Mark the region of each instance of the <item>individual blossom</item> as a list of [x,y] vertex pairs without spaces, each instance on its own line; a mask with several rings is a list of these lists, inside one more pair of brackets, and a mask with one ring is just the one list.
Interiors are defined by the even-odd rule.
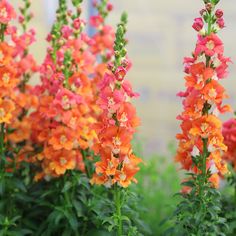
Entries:
[[8,24],[12,19],[16,18],[16,13],[12,5],[7,2],[9,1],[5,0],[1,0],[0,5],[0,23],[3,24]]

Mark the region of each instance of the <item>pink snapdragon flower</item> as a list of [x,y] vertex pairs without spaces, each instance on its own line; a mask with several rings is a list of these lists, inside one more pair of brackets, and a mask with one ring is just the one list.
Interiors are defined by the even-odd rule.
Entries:
[[225,27],[225,23],[223,18],[219,18],[219,20],[218,18],[216,22],[221,29]]
[[0,5],[0,23],[3,24],[8,24],[12,19],[16,18],[16,13],[13,7],[5,0],[1,0]]
[[224,47],[222,42],[216,34],[212,33],[212,34],[206,37],[200,36],[199,34],[197,45],[195,50],[195,54],[198,55],[205,53],[206,55],[211,57],[212,56],[215,54],[223,54]]
[[196,31],[200,31],[203,27],[204,26],[204,22],[203,22],[202,18],[198,17],[200,18],[196,18],[195,17],[194,22],[192,26]]
[[103,20],[102,16],[98,15],[94,16],[91,16],[90,18],[90,22],[91,26],[96,27],[97,27],[103,23],[104,22],[104,18]]
[[224,14],[222,10],[220,9],[218,9],[215,14],[216,17],[219,18],[223,17],[223,13]]

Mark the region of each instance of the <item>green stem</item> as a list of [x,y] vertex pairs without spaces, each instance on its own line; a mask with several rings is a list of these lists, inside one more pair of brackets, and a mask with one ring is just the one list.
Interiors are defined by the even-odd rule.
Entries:
[[4,123],[1,124],[0,137],[0,169],[1,167],[3,172],[4,170],[4,164],[5,160],[3,159],[5,159],[4,146]]
[[236,185],[235,183],[234,190],[234,201],[236,207]]
[[207,34],[210,35],[211,33],[212,20],[212,16],[210,12],[209,14],[208,27],[208,29]]
[[0,39],[2,43],[4,40],[4,34],[6,29],[6,25],[5,24],[1,24],[0,29]]
[[[208,140],[207,138],[203,138],[202,141],[203,141],[203,145],[202,162],[200,167],[201,173],[201,177],[199,189],[199,195],[202,196],[203,192],[203,190],[204,186],[207,181],[206,170],[206,165],[207,159],[209,155],[208,148],[207,146]],[[212,11],[210,11],[208,17],[208,26],[207,35],[210,35],[212,31]],[[206,103],[205,105],[204,103],[203,115],[208,115],[208,113],[210,108],[208,105],[208,103]],[[208,56],[206,56],[206,67],[209,67],[210,61],[211,58]]]
[[114,197],[116,209],[116,213],[118,221],[117,232],[117,236],[122,236],[123,234],[122,216],[121,207],[121,193],[120,189],[116,184],[115,189],[115,195]]
[[83,160],[85,166],[85,170],[86,174],[89,179],[93,176],[92,175],[90,171],[89,162],[87,160],[87,154],[86,150],[81,149],[81,152]]
[[207,183],[206,168],[206,163],[208,155],[208,150],[207,145],[208,139],[204,139],[202,140],[203,142],[203,152],[202,156],[201,171],[202,173],[201,174],[202,178],[201,179],[199,189],[200,187],[200,196],[202,196],[203,192],[203,188],[204,188],[206,181]]

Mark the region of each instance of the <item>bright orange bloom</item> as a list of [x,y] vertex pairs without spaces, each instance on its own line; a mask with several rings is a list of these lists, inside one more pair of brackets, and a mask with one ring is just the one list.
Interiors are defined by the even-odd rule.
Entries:
[[12,101],[8,99],[4,99],[0,98],[0,123],[5,123],[9,124],[11,121],[12,117],[12,113],[14,110],[15,109],[15,105],[14,105],[13,101]]
[[194,64],[190,67],[190,71],[191,75],[185,77],[186,83],[186,87],[194,87],[195,89],[199,89],[203,88],[207,80],[208,80],[212,78],[214,74],[214,70],[211,68],[206,68],[204,63],[202,62],[200,63]]
[[124,159],[124,164],[121,170],[122,171],[118,171],[118,175],[117,173],[114,179],[117,180],[120,185],[125,188],[129,186],[130,185],[132,181],[136,183],[137,183],[137,181],[134,177],[135,175],[140,169],[138,166],[142,161],[143,160],[137,157],[133,154],[132,153],[129,157]]
[[77,144],[74,131],[66,127],[62,126],[57,126],[56,128],[51,131],[51,136],[48,141],[49,144],[52,145],[55,150],[59,150],[64,148],[64,149],[68,150],[72,150],[74,148],[72,147],[77,147],[78,144]]
[[11,62],[13,54],[14,49],[6,43],[4,42],[0,42],[0,66],[2,67],[4,65],[9,65],[9,62]]
[[14,143],[18,143],[23,141],[25,140],[29,140],[31,132],[30,133],[31,128],[31,124],[29,119],[27,118],[26,117],[23,121],[19,121],[18,119],[14,121],[14,122],[11,126],[12,130],[13,128],[14,130],[15,131],[7,135],[7,137],[10,141]]
[[12,89],[16,87],[18,85],[19,81],[20,80],[15,77],[15,70],[13,68],[5,66],[1,66],[3,67],[0,67],[0,90],[8,89]]
[[56,151],[54,149],[48,148],[44,151],[45,158],[49,161],[49,163],[46,168],[45,171],[46,174],[51,175],[51,173],[53,173],[58,176],[63,174],[67,171],[65,170],[71,170],[75,168],[76,164],[76,153],[63,149]]

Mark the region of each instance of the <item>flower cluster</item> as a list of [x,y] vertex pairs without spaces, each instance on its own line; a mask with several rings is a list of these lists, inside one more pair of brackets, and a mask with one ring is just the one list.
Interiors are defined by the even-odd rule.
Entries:
[[0,40],[1,38],[0,47],[0,94],[1,92],[0,101],[0,122],[3,126],[5,124],[9,125],[12,121],[13,115],[14,110],[15,112],[15,108],[14,92],[17,87],[19,83],[19,79],[17,77],[17,66],[14,60],[14,47],[8,43],[4,41],[8,24],[12,19],[16,17],[16,14],[12,6],[6,1],[1,1],[0,6]]
[[59,176],[63,174],[68,170],[77,169],[84,171],[84,165],[81,150],[86,150],[91,144],[96,137],[95,132],[89,127],[94,123],[94,119],[91,113],[90,101],[92,100],[91,83],[89,75],[93,73],[93,65],[95,62],[95,56],[85,49],[90,46],[90,41],[88,36],[82,32],[84,26],[84,22],[80,17],[80,9],[79,4],[75,5],[77,12],[74,14],[66,8],[66,1],[60,1],[60,5],[57,14],[57,20],[54,25],[52,31],[48,36],[47,39],[51,44],[45,59],[40,69],[41,81],[41,85],[36,86],[34,92],[39,98],[39,104],[37,110],[30,115],[33,121],[32,141],[38,146],[40,150],[34,158],[41,163],[42,171],[36,175],[36,180],[44,177]]
[[[14,92],[14,97],[16,108],[14,114],[13,121],[10,127],[10,131],[6,135],[8,143],[12,150],[16,149],[19,161],[23,158],[28,151],[33,151],[33,146],[32,148],[30,143],[31,127],[31,122],[28,115],[29,111],[36,108],[37,104],[37,97],[32,94],[32,86],[28,84],[30,78],[38,71],[38,67],[34,58],[32,54],[29,53],[29,48],[31,44],[35,42],[35,31],[32,29],[27,30],[27,26],[32,17],[32,13],[27,13],[32,3],[28,0],[26,0],[23,7],[20,8],[21,15],[20,15],[18,20],[22,28],[23,33],[20,34],[15,26],[8,27],[7,32],[8,35],[11,39],[12,43],[14,46],[14,50],[13,54],[17,69],[17,73],[16,75],[19,80],[18,85]],[[24,155],[22,156],[22,152]]]
[[100,97],[97,103],[103,111],[95,127],[98,137],[98,142],[94,146],[94,150],[96,154],[99,154],[100,160],[95,164],[96,168],[96,172],[91,181],[92,183],[105,185],[106,187],[110,187],[114,184],[124,187],[128,187],[132,181],[136,181],[134,176],[139,169],[138,165],[141,161],[141,159],[135,156],[132,150],[131,141],[135,132],[136,128],[139,124],[139,119],[137,118],[135,109],[129,101],[130,98],[138,96],[133,92],[130,83],[125,78],[126,74],[130,67],[130,63],[126,56],[126,51],[124,47],[127,41],[124,39],[126,19],[125,13],[121,18],[122,22],[118,27],[116,34],[116,39],[114,48],[115,58],[115,62],[109,64],[110,71],[105,74],[100,86]]
[[[217,183],[218,175],[224,175],[227,171],[227,166],[221,157],[223,152],[227,150],[223,140],[221,129],[222,125],[217,115],[231,110],[228,105],[222,105],[223,99],[227,97],[224,87],[220,84],[220,80],[226,77],[228,65],[230,59],[223,56],[224,48],[222,42],[216,34],[219,24],[219,19],[223,20],[223,13],[220,9],[213,14],[215,6],[211,3],[207,3],[206,8],[201,11],[202,17],[194,20],[193,28],[199,32],[197,44],[192,56],[184,59],[185,69],[186,74],[185,81],[186,91],[177,94],[185,99],[183,101],[184,111],[177,118],[182,121],[181,125],[182,133],[178,134],[179,145],[176,157],[176,160],[181,163],[184,169],[194,171],[195,173],[210,172],[212,182],[216,187]],[[204,22],[209,23],[206,31],[204,27]]]
[[[112,27],[106,24],[105,19],[113,8],[108,0],[94,1],[93,5],[97,10],[95,15],[91,16],[89,23],[95,30],[93,35],[89,35],[84,32],[86,23],[81,17],[81,6],[82,0],[72,1],[74,7],[73,11],[68,9],[66,0],[60,0],[55,22],[50,33],[47,37],[49,45],[44,62],[38,67],[33,57],[29,52],[30,45],[35,42],[35,33],[33,29],[28,30],[27,25],[33,15],[28,11],[31,5],[30,0],[24,0],[24,6],[20,8],[21,14],[18,19],[19,23],[22,27],[23,34],[19,34],[18,29],[14,26],[7,25],[11,18],[16,17],[14,10],[6,1],[1,1],[1,26],[0,31],[2,41],[0,45],[1,57],[1,72],[2,78],[0,82],[1,91],[0,106],[0,122],[3,123],[4,138],[8,146],[7,150],[14,154],[14,159],[18,162],[24,161],[31,162],[38,171],[35,176],[36,180],[64,175],[69,170],[78,170],[86,173],[90,177],[86,166],[87,162],[94,162],[91,156],[97,155],[102,159],[95,164],[96,171],[91,182],[108,186],[117,183],[123,187],[127,187],[132,181],[136,181],[134,176],[139,169],[138,165],[142,160],[135,156],[132,149],[131,141],[139,123],[134,106],[129,102],[130,98],[137,96],[128,80],[124,79],[132,64],[126,56],[125,24],[127,23],[126,14],[122,16],[116,35]],[[41,84],[31,87],[28,83],[33,74],[40,71]],[[8,37],[11,42],[12,47],[3,41],[4,37]]]
[[[40,69],[41,80],[41,84],[35,87],[34,92],[39,98],[39,104],[36,111],[31,114],[31,118],[33,123],[32,141],[38,148],[38,153],[33,157],[33,161],[39,162],[42,169],[36,176],[36,180],[45,177],[54,177],[62,175],[68,170],[76,169],[84,172],[86,168],[84,162],[86,158],[90,159],[89,151],[97,139],[97,135],[93,127],[98,117],[100,116],[101,110],[96,102],[98,95],[98,84],[106,70],[106,63],[100,60],[104,52],[110,51],[110,45],[103,45],[101,38],[97,36],[103,34],[104,20],[100,30],[100,25],[97,33],[91,37],[83,31],[86,24],[80,16],[81,12],[80,5],[81,1],[73,3],[76,10],[75,13],[67,9],[66,2],[62,0],[57,11],[57,20],[47,38],[51,45],[48,49],[47,55]],[[114,44],[114,38],[111,34],[111,43]],[[93,49],[100,44],[99,51]],[[96,16],[91,16],[91,20]]]
[[1,26],[0,28],[1,40],[0,46],[1,56],[1,79],[0,83],[1,95],[1,118],[0,118],[2,126],[1,135],[2,136],[1,145],[5,146],[4,150],[6,153],[7,166],[9,167],[13,162],[16,167],[16,164],[24,159],[25,155],[22,154],[34,149],[30,144],[31,123],[27,112],[37,105],[37,98],[32,93],[32,88],[28,83],[33,73],[37,72],[37,66],[33,57],[29,52],[29,47],[35,40],[35,33],[33,29],[27,30],[27,24],[33,16],[27,13],[31,4],[29,0],[26,0],[24,6],[20,8],[21,14],[19,18],[19,22],[22,27],[23,33],[19,33],[19,30],[11,24],[11,20],[17,17],[17,16],[12,6],[6,1],[2,1],[0,5],[1,18],[0,22]]
[[232,164],[235,169],[236,169],[236,120],[233,118],[232,118],[227,121],[223,123],[223,128],[222,132],[224,137],[224,142],[228,149],[227,150],[227,151],[223,157],[225,160]]
[[92,39],[96,42],[91,48],[92,52],[95,54],[101,55],[103,60],[105,62],[112,58],[113,47],[115,34],[112,26],[106,24],[105,20],[109,13],[113,8],[112,4],[107,0],[102,0],[100,4],[96,1],[97,0],[93,1],[93,5],[97,10],[98,14],[91,16],[90,21],[90,26],[96,29],[97,29],[97,31],[92,37]]

